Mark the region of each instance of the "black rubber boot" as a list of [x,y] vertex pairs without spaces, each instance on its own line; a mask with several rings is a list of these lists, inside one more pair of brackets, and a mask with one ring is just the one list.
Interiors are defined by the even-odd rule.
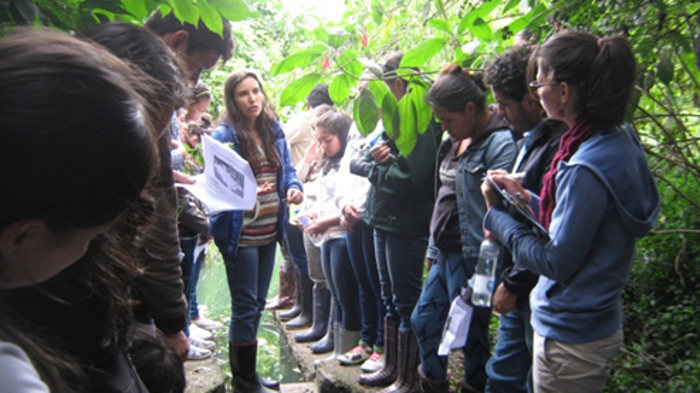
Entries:
[[273,393],[277,391],[268,388],[261,384],[255,369],[256,368],[257,342],[241,345],[235,344],[229,341],[229,357],[232,375],[232,381],[234,393]]
[[397,379],[397,370],[398,330],[398,321],[393,319],[384,319],[384,337],[385,363],[381,370],[374,373],[366,375],[360,375],[359,380],[360,385],[378,387],[389,386]]
[[423,373],[421,365],[417,367],[420,384],[420,388],[422,393],[449,393],[449,382],[446,380],[431,380]]
[[301,305],[301,310],[299,315],[285,324],[285,327],[289,329],[298,329],[308,327],[311,323],[313,319],[313,284],[308,275],[297,274],[297,286],[301,287],[300,292],[299,290],[300,296],[299,302]]
[[325,334],[321,340],[315,343],[310,346],[311,351],[316,354],[321,354],[330,352],[334,350],[334,331],[333,327],[335,320],[335,301],[331,298],[329,309],[330,309],[327,325],[327,329]]
[[398,350],[398,368],[396,381],[390,386],[379,393],[420,393],[417,369],[419,362],[419,357],[417,341],[413,330],[408,331],[399,331]]
[[259,383],[266,388],[276,391],[280,391],[280,382],[278,381],[268,379],[256,373],[256,377]]
[[310,329],[295,335],[295,342],[302,343],[320,340],[326,333],[328,328],[328,319],[330,308],[330,292],[324,284],[317,284],[314,285],[313,292],[313,303],[314,307],[313,316],[313,323]]

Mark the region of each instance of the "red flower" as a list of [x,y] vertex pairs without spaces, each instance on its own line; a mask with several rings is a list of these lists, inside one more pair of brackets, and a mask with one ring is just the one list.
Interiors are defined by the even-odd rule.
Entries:
[[329,68],[330,68],[330,62],[328,58],[326,57],[324,57],[324,59],[322,67],[325,70]]
[[362,34],[361,43],[362,47],[366,47],[368,44],[368,37],[366,32]]

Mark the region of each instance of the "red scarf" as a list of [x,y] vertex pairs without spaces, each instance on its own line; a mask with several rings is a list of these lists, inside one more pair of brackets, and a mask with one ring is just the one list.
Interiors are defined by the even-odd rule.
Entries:
[[542,188],[540,192],[539,218],[538,219],[542,226],[548,230],[551,220],[552,213],[556,205],[556,187],[555,180],[559,163],[566,160],[570,159],[577,150],[580,145],[594,134],[595,129],[592,123],[587,119],[579,119],[573,126],[561,136],[558,150],[552,160],[550,168],[543,178]]

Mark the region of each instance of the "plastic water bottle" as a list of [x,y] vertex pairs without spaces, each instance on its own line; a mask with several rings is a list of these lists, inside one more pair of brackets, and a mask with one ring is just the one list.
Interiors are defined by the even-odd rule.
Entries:
[[486,239],[481,242],[479,256],[475,269],[475,273],[472,279],[473,294],[471,299],[474,306],[483,307],[492,307],[492,297],[495,284],[495,277],[496,269],[500,248],[497,243],[488,239]]

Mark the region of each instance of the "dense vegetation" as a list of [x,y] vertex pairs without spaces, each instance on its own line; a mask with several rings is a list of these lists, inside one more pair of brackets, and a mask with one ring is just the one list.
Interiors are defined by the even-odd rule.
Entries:
[[[460,62],[463,66],[478,69],[512,44],[514,35],[526,28],[541,40],[560,29],[583,29],[602,35],[620,32],[630,38],[639,63],[635,100],[628,116],[641,135],[663,199],[663,208],[655,232],[640,241],[630,282],[624,294],[626,345],[618,359],[607,389],[611,392],[690,392],[700,386],[700,315],[696,311],[700,290],[700,156],[700,72],[699,68],[700,32],[700,2],[689,0],[494,0],[487,2],[472,0],[345,0],[345,13],[337,20],[328,20],[321,12],[290,13],[281,0],[211,0],[120,0],[0,0],[0,27],[28,23],[49,25],[66,30],[113,19],[142,23],[149,13],[156,8],[175,13],[180,19],[193,21],[199,18],[216,30],[218,14],[234,21],[236,47],[233,61],[203,76],[214,92],[213,112],[220,113],[223,80],[231,69],[243,67],[259,70],[283,119],[301,106],[301,101],[316,82],[330,82],[332,98],[354,115],[362,130],[372,129],[382,108],[382,120],[403,151],[411,150],[417,132],[432,115],[424,100],[426,80],[448,62]],[[376,64],[395,49],[405,52],[402,67],[419,67],[423,72],[409,71],[413,92],[397,103],[386,91]],[[360,76],[370,80],[370,89],[361,95],[356,92]]]

